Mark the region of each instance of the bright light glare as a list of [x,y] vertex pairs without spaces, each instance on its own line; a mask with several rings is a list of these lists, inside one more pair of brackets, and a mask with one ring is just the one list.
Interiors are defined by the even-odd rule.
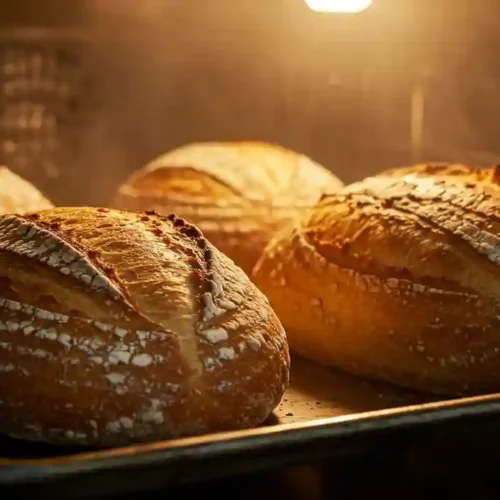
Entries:
[[319,12],[348,13],[357,13],[365,10],[372,4],[372,0],[305,0],[310,9]]

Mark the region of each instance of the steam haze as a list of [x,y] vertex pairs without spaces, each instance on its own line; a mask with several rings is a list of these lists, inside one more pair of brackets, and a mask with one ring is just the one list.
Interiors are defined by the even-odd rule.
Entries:
[[[191,141],[255,139],[277,142],[315,158],[348,182],[385,168],[412,162],[410,130],[410,96],[416,83],[424,84],[426,108],[420,160],[445,160],[490,163],[499,161],[500,146],[497,138],[499,127],[500,60],[497,56],[500,28],[500,3],[491,1],[378,0],[364,15],[332,16],[310,12],[302,0],[213,0],[207,1],[165,0],[89,0],[82,2],[81,26],[91,31],[83,59],[90,83],[83,87],[84,124],[76,131],[78,148],[72,148],[61,167],[74,170],[61,190],[61,180],[46,180],[58,203],[105,204],[119,183],[137,168],[166,150]],[[68,134],[62,132],[60,141],[69,141]]]

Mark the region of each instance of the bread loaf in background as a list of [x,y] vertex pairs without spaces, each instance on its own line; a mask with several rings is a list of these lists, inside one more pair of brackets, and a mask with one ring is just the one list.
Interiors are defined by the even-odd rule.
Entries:
[[500,390],[500,227],[499,167],[479,169],[463,165],[427,164],[388,171],[349,186],[334,195],[325,196],[310,214],[294,227],[278,235],[269,245],[255,268],[253,280],[268,297],[285,328],[291,349],[320,363],[337,367],[353,374],[385,380],[404,387],[442,394],[469,394]]
[[114,208],[136,211],[153,209],[163,213],[174,212],[196,224],[208,239],[246,271],[250,272],[268,241],[277,230],[301,214],[304,208],[314,205],[321,195],[339,189],[342,183],[326,169],[305,156],[278,146],[260,142],[226,142],[222,143],[195,143],[180,147],[156,159],[134,174],[119,188],[111,203]]
[[263,422],[280,401],[289,380],[289,357],[284,330],[265,298],[238,267],[206,241],[197,228],[173,216],[161,217],[153,213],[139,214],[92,208],[58,208],[29,214],[0,216],[0,432],[14,436],[56,443],[78,443],[86,445],[114,445],[254,426]]
[[11,213],[15,213],[31,211],[47,209],[52,207],[52,203],[46,198],[42,194],[39,190],[27,181],[11,171],[6,166],[0,166],[0,214]]

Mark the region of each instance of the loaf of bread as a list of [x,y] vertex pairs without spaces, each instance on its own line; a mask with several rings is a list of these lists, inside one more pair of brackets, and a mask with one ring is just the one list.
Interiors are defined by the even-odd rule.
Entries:
[[289,355],[284,330],[265,298],[238,267],[206,241],[198,229],[173,216],[161,217],[153,213],[139,214],[94,208],[57,208],[26,215],[0,215],[0,432],[31,440],[88,445],[114,445],[254,426],[263,422],[277,405],[287,387],[289,376]]
[[304,208],[314,205],[322,194],[338,190],[341,186],[340,181],[323,167],[304,156],[278,146],[259,142],[230,142],[226,143],[194,143],[176,149],[156,159],[134,174],[121,186],[111,202],[112,207],[127,210],[138,211],[154,209],[161,213],[174,212],[197,225],[208,239],[248,273],[252,269],[266,244],[277,230],[296,218]]
[[40,191],[31,184],[14,173],[4,166],[0,166],[0,213],[14,213],[41,210],[53,207],[51,202],[42,195]]
[[320,363],[337,367],[353,374],[385,380],[404,387],[439,394],[473,394],[500,390],[500,167],[479,169],[462,165],[428,164],[388,171],[348,186],[335,195],[325,196],[310,213],[292,228],[279,234],[268,246],[255,268],[253,280],[268,297],[285,328],[291,349]]

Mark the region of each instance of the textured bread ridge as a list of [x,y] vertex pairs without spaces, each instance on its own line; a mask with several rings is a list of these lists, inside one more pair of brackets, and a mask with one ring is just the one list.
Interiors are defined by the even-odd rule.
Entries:
[[44,197],[40,191],[27,181],[14,173],[4,166],[0,166],[0,213],[15,213],[46,209],[52,207],[52,203],[48,199]]
[[336,194],[323,197],[312,212],[293,228],[283,232],[267,247],[254,272],[254,281],[267,296],[286,329],[291,348],[315,360],[342,368],[352,373],[386,380],[402,386],[438,393],[455,394],[495,391],[500,389],[500,306],[500,208],[497,187],[498,171],[496,167],[479,169],[462,165],[430,164],[387,171],[349,186]]
[[[310,206],[316,202],[320,194],[341,187],[342,183],[326,169],[306,156],[280,146],[256,141],[245,142],[210,142],[189,144],[175,149],[155,159],[130,177],[124,184],[124,188],[140,188],[144,184],[152,187],[152,191],[163,195],[170,188],[182,197],[205,198],[211,203],[229,202],[239,206],[251,203],[264,203],[276,206]],[[216,184],[205,184],[205,192],[199,192],[197,183],[214,180]],[[193,181],[178,185],[184,176]],[[193,178],[189,177],[189,173],[194,171],[197,175]],[[150,178],[153,184],[147,183]]]
[[383,172],[384,176],[395,176],[400,177],[409,176],[429,176],[437,178],[441,181],[451,183],[460,182],[473,185],[479,185],[484,189],[497,189],[500,182],[500,166],[496,165],[491,166],[467,165],[458,163],[438,162],[429,162],[420,164],[390,169]]
[[265,298],[236,266],[210,244],[196,227],[173,215],[164,218],[153,212],[138,214],[94,208],[60,208],[22,215],[0,216],[0,423],[5,434],[52,442],[109,445],[259,425],[279,402],[288,384],[289,360],[284,331]]
[[159,157],[135,173],[120,186],[110,205],[116,208],[134,211],[153,209],[162,213],[175,212],[197,225],[211,242],[249,273],[272,234],[315,204],[322,194],[338,190],[343,185],[336,177],[323,167],[305,156],[279,146],[256,141],[250,142],[214,142],[189,144],[173,150]]

